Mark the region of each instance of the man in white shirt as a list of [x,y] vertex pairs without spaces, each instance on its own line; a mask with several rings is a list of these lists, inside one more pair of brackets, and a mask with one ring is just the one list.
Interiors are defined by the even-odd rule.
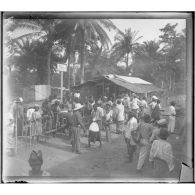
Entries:
[[120,101],[118,98],[116,107],[117,109],[117,121],[116,132],[119,134],[123,131],[124,127],[125,114],[124,111],[124,104],[123,106],[121,99]]
[[171,133],[173,133],[175,128],[175,123],[176,113],[175,106],[175,102],[171,102],[170,104],[169,111],[169,118],[168,131]]
[[137,98],[136,94],[133,94],[132,104],[131,102],[132,106],[131,107],[132,109],[132,113],[133,111],[136,115],[137,117],[139,106],[140,102],[141,103],[139,99]]
[[129,157],[130,162],[134,161],[133,160],[133,155],[136,150],[136,144],[133,138],[132,137],[131,133],[136,130],[137,130],[138,124],[137,120],[134,113],[133,112],[129,112],[128,116],[128,120],[124,133],[125,141],[127,145],[127,149]]

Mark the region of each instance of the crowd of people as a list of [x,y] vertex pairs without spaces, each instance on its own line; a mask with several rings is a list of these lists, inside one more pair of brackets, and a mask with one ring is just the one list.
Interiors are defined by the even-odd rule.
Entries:
[[[91,147],[91,143],[98,141],[101,148],[102,144],[102,132],[105,132],[107,142],[111,142],[113,132],[117,134],[123,134],[125,142],[127,146],[127,150],[130,162],[133,162],[136,154],[138,154],[137,171],[140,172],[144,166],[148,156],[157,173],[161,169],[161,174],[174,169],[172,146],[167,140],[169,135],[174,132],[176,111],[175,110],[175,103],[171,101],[169,109],[169,119],[164,119],[161,114],[161,102],[156,96],[152,96],[151,101],[144,97],[141,98],[134,93],[130,95],[126,93],[119,95],[116,99],[110,98],[105,96],[95,100],[93,96],[87,97],[82,101],[81,101],[79,90],[68,96],[61,102],[55,98],[50,98],[44,101],[41,106],[36,105],[27,109],[22,109],[22,99],[18,97],[15,101],[12,108],[12,117],[10,117],[10,125],[14,123],[17,128],[17,136],[21,136],[23,134],[24,124],[29,124],[26,131],[27,135],[30,127],[31,131],[31,135],[35,142],[39,142],[39,136],[49,131],[53,130],[57,131],[61,124],[64,124],[63,128],[64,132],[68,133],[68,137],[72,146],[72,151],[79,154],[81,153],[80,144],[80,135],[83,134],[88,140],[88,147]],[[113,124],[116,124],[115,131]]]

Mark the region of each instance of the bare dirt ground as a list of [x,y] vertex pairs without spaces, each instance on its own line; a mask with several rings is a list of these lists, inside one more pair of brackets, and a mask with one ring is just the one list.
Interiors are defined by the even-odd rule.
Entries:
[[[4,165],[7,165],[3,175],[10,177],[9,181],[15,181],[19,180],[28,181],[44,181],[48,179],[53,181],[70,182],[138,182],[163,181],[161,182],[170,181],[178,182],[180,170],[180,165],[182,157],[182,144],[180,140],[177,140],[175,135],[170,136],[169,140],[173,147],[176,167],[172,175],[168,178],[161,179],[161,180],[153,178],[151,166],[147,161],[141,173],[137,173],[136,170],[137,158],[139,150],[137,150],[133,163],[130,163],[128,158],[126,146],[123,135],[117,135],[113,133],[112,136],[112,142],[110,143],[105,142],[105,134],[103,134],[103,145],[101,149],[98,142],[94,145],[92,144],[91,148],[87,148],[87,137],[81,137],[81,150],[82,154],[79,155],[71,152],[70,141],[53,137],[49,142],[39,144],[32,147],[26,146],[19,149],[17,155],[14,157],[7,157]],[[30,166],[29,168],[28,159],[32,150],[38,150],[41,149],[43,153],[43,164],[42,169],[45,173],[44,176],[33,178],[29,176]]]
[[[178,181],[179,173],[179,162],[175,162],[176,164],[176,168],[175,172],[171,176],[171,178],[166,178],[159,180],[154,179],[152,173],[152,169],[150,164],[146,162],[141,173],[137,173],[136,170],[137,158],[137,154],[135,155],[134,162],[130,164],[126,150],[126,145],[124,139],[121,134],[119,137],[112,141],[112,143],[105,143],[102,148],[91,148],[88,152],[60,164],[48,170],[52,176],[58,176],[59,178],[63,178],[63,181],[73,181],[77,180],[82,181],[95,181],[122,182],[155,181]],[[181,157],[176,151],[179,146],[180,148],[179,142],[175,143],[174,153],[177,157]],[[171,141],[175,138],[172,136]]]

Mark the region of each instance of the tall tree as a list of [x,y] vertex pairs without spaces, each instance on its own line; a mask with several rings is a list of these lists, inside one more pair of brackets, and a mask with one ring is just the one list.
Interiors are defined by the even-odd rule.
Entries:
[[163,47],[164,57],[164,64],[166,71],[166,80],[167,80],[169,84],[169,90],[172,91],[174,90],[174,86],[177,78],[181,79],[180,78],[182,74],[183,71],[184,73],[185,57],[185,51],[186,53],[185,46],[185,32],[179,34],[176,30],[177,24],[177,23],[173,25],[169,24],[168,24],[163,28],[159,30],[163,33],[160,37],[160,41]]
[[118,31],[118,33],[115,37],[115,41],[117,42],[113,45],[112,50],[112,55],[116,60],[117,61],[121,60],[122,58],[126,57],[126,67],[128,71],[129,61],[129,54],[133,55],[136,51],[138,46],[138,42],[137,41],[143,37],[141,36],[137,36],[139,32],[137,31],[133,31],[129,28],[124,31],[126,32]]
[[162,55],[159,42],[153,41],[148,41],[141,44],[140,44],[134,56],[134,61],[132,65],[133,73],[133,75],[139,76],[151,82],[155,82],[158,80],[157,76],[160,72],[161,65],[162,61]]
[[81,83],[83,83],[85,79],[84,74],[85,66],[86,48],[87,42],[94,39],[99,40],[103,47],[109,48],[108,47],[110,42],[111,45],[111,42],[107,33],[105,30],[105,29],[109,30],[114,29],[116,29],[115,25],[113,24],[111,20],[105,19],[79,19],[75,27],[76,36],[79,43],[80,44],[79,49],[80,57],[81,71],[81,75],[80,79]]
[[[21,78],[21,82],[26,85],[30,83],[27,81],[26,77],[30,72],[34,72],[37,76],[36,82],[31,80],[33,84],[44,84],[44,82],[47,78],[47,76],[45,73],[45,69],[47,62],[47,48],[44,42],[34,41],[36,40],[33,41],[29,38],[24,37],[19,40],[14,41],[14,44],[12,49],[13,51],[11,55],[9,57],[7,61],[7,65],[14,68],[16,70],[20,72],[21,72],[22,77]],[[56,51],[56,48],[52,50],[51,59],[52,69],[51,71],[53,72],[56,66],[56,64],[62,62],[63,59],[60,57]]]
[[14,42],[25,37],[31,38],[32,40],[39,39],[40,42],[44,42],[46,49],[47,47],[47,52],[46,57],[47,55],[47,61],[46,65],[45,70],[47,74],[47,79],[44,83],[50,84],[51,68],[52,70],[51,58],[53,46],[55,45],[55,42],[62,38],[66,38],[70,31],[75,25],[75,23],[73,23],[77,20],[67,19],[61,19],[63,20],[57,19],[12,19],[12,23],[7,30],[8,32],[12,32],[12,34],[11,41]]

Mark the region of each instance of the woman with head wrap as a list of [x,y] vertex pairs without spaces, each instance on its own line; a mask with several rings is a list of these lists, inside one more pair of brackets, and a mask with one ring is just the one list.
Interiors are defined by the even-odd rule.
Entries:
[[173,154],[172,148],[171,144],[167,141],[169,134],[167,130],[167,128],[162,128],[160,131],[159,135],[159,139],[154,141],[151,148],[150,152],[149,161],[153,162],[154,174],[155,177],[167,177],[169,172],[170,172],[174,169]]

